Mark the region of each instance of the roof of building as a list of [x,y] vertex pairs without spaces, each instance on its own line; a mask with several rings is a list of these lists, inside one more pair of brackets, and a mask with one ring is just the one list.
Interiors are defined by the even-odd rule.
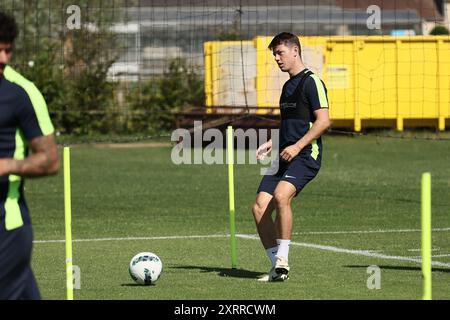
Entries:
[[168,7],[173,6],[194,6],[198,7],[217,6],[221,7],[230,6],[234,7],[245,6],[299,6],[303,5],[314,6],[321,5],[328,6],[336,4],[336,0],[279,0],[275,1],[263,0],[140,0],[140,7],[151,6],[164,6]]
[[[439,8],[442,4],[442,0],[344,0],[279,0],[275,1],[265,0],[139,0],[139,8],[152,7],[163,7],[168,9],[176,7],[185,8],[190,8],[198,10],[203,7],[206,11],[212,7],[235,10],[240,7],[267,8],[283,7],[300,8],[314,8],[327,11],[338,11],[342,10],[348,12],[355,11],[355,14],[361,13],[365,14],[368,7],[372,5],[377,5],[390,16],[394,12],[399,12],[399,19],[405,19],[401,15],[406,12],[410,13],[411,17],[418,17],[425,20],[432,21],[441,21],[445,18]],[[129,7],[136,7],[131,0]]]
[[366,9],[371,5],[375,5],[379,6],[383,10],[405,10],[412,9],[417,11],[421,18],[426,20],[433,21],[445,19],[440,12],[439,8],[437,4],[440,1],[428,0],[392,0],[388,1],[382,0],[336,0],[336,4],[341,7],[345,9]]

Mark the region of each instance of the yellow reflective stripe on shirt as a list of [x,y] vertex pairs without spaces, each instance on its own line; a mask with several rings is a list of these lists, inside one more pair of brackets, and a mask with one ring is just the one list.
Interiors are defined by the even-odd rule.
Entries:
[[328,108],[328,102],[325,89],[323,84],[319,77],[317,75],[313,74],[311,76],[314,80],[315,82],[318,94],[320,105],[321,108]]
[[[312,151],[311,155],[314,160],[317,160],[319,155],[319,147],[317,143],[317,141],[316,139],[311,142],[312,150]],[[310,130],[313,125],[314,124],[310,122]]]
[[[5,212],[5,230],[10,231],[16,229],[23,226],[24,222],[23,221],[22,215],[19,204],[20,194],[20,186],[23,179],[19,176],[13,175],[9,175],[9,184],[7,197],[4,204]],[[23,160],[25,157],[25,153],[26,149],[25,140],[20,130],[18,129],[15,136],[16,146],[13,159],[18,160]]]
[[37,117],[39,126],[44,136],[45,135],[49,135],[54,132],[54,128],[50,118],[46,102],[40,91],[36,87],[33,83],[25,78],[13,69],[8,66],[5,68],[4,75],[5,79],[19,86],[24,89],[28,96],[32,104]]

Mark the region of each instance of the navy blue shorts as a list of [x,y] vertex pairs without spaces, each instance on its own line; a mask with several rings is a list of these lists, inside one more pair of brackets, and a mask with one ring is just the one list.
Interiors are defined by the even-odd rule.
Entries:
[[294,185],[296,189],[296,197],[300,192],[318,173],[321,167],[320,162],[316,161],[309,155],[300,154],[294,158],[291,162],[286,162],[280,159],[278,171],[273,175],[265,175],[262,180],[258,189],[257,193],[264,192],[273,195],[277,186],[280,181],[286,181]]
[[12,231],[4,231],[0,232],[0,300],[40,300],[40,295],[35,278],[31,269],[31,261],[33,234],[32,227],[28,225]]

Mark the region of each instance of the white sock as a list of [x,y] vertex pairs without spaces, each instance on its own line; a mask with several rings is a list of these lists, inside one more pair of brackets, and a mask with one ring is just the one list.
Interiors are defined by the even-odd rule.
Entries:
[[276,262],[276,255],[278,251],[278,247],[271,247],[273,248],[266,249],[267,256],[268,256],[272,264],[272,267],[274,267]]
[[276,239],[280,242],[279,243],[278,250],[276,255],[279,257],[284,257],[287,261],[288,259],[289,252],[289,248],[291,241],[291,240]]

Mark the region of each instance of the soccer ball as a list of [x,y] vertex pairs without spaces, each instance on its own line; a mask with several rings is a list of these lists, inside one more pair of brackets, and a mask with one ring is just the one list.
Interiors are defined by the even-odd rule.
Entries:
[[161,260],[158,256],[153,253],[149,252],[143,252],[134,256],[131,260],[129,266],[129,272],[131,277],[135,282],[139,284],[146,285],[154,284],[159,278],[161,274],[163,269]]

